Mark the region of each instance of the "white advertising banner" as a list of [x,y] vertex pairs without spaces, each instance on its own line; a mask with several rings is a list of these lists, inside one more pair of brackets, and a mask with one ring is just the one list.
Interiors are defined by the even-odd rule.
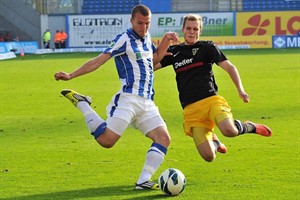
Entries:
[[105,47],[109,45],[111,41],[115,38],[117,34],[119,34],[123,32],[127,29],[131,27],[130,20],[130,15],[126,14],[127,15],[68,15],[67,19],[69,38],[69,47]]
[[[202,17],[203,25],[203,31],[202,36],[232,36],[234,33],[233,23],[234,17],[234,13],[230,12],[222,12],[218,13],[194,13],[198,14]],[[169,13],[167,14],[153,14],[151,24],[151,31],[152,37],[162,37],[165,32],[172,31],[177,32],[182,37],[182,30],[181,32],[183,21],[184,16],[189,13]]]
[[[69,47],[107,47],[116,36],[131,27],[130,20],[131,14],[119,14],[117,15],[71,15],[67,16],[67,24],[69,39]],[[204,28],[202,36],[230,36],[234,35],[234,13],[230,12],[226,12],[222,13],[196,13],[201,15],[203,19]],[[166,31],[175,31],[182,37],[181,30],[184,15],[189,13],[169,13],[167,14],[154,14],[152,15],[150,32],[153,39],[161,38]]]

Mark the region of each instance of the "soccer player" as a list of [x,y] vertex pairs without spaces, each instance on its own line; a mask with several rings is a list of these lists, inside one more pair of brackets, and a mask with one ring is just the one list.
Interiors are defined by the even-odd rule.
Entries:
[[135,189],[158,189],[158,184],[150,179],[154,173],[155,173],[163,161],[170,143],[170,137],[165,123],[160,114],[158,109],[153,100],[154,94],[153,84],[154,72],[154,64],[158,63],[164,56],[169,46],[170,41],[177,41],[177,34],[173,32],[169,32],[165,34],[160,45],[156,48],[152,42],[148,30],[150,26],[151,16],[151,12],[149,8],[143,5],[138,5],[133,8],[130,21],[133,26],[121,34],[117,35],[110,45],[98,56],[88,61],[76,70],[71,73],[59,72],[54,75],[56,80],[70,80],[82,75],[89,73],[97,69],[113,56],[121,83],[121,88],[112,98],[110,103],[107,108],[108,119],[104,120],[90,107],[91,101],[91,97],[80,94],[72,90],[62,90],[62,94],[74,104],[82,113],[90,132],[101,146],[105,148],[111,148],[119,139],[129,124],[140,130],[146,137],[150,138],[153,142],[151,146],[147,152],[145,162],[140,176],[135,185]]
[[184,38],[184,42],[170,47],[165,57],[155,66],[155,70],[159,69],[166,66],[172,65],[176,74],[177,88],[179,92],[179,98],[183,109],[184,119],[184,130],[186,134],[192,137],[199,153],[205,161],[210,162],[214,160],[216,156],[216,151],[222,153],[226,153],[227,149],[225,145],[221,143],[213,132],[216,125],[224,136],[231,137],[250,133],[268,137],[272,135],[271,129],[262,124],[257,124],[249,121],[243,122],[238,120],[234,120],[231,112],[231,108],[223,97],[218,94],[218,89],[212,69],[213,64],[215,63],[228,73],[237,89],[239,96],[245,103],[249,102],[249,96],[245,91],[237,69],[226,57],[212,41],[200,41],[199,37],[202,31],[203,25],[201,16],[193,14],[188,14],[184,19],[182,29]]

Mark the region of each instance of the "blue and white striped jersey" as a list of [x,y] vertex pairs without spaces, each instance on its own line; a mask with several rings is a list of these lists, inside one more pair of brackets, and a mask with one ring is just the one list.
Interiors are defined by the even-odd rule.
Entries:
[[155,53],[156,49],[153,43],[152,43],[150,34],[148,32],[145,38],[142,38],[135,33],[132,29],[128,29],[128,30],[121,34],[117,35],[109,47],[105,49],[103,53],[110,53],[110,57],[114,57],[116,66],[121,83],[121,90],[122,92],[135,94],[142,97],[153,100],[154,95],[153,82],[154,77],[153,64],[153,53]]

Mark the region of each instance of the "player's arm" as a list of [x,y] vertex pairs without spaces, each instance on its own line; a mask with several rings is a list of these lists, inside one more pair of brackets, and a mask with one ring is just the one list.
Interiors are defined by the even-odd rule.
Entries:
[[165,53],[165,54],[164,58],[159,62],[158,63],[154,65],[154,71],[159,70],[157,69],[161,69],[167,66],[172,64],[172,57],[173,53],[168,51]]
[[162,67],[162,66],[160,62],[155,65],[154,66],[154,71],[161,69]]
[[77,77],[91,72],[94,71],[104,64],[106,61],[110,59],[110,54],[108,53],[103,54],[103,53],[98,56],[86,62],[80,67],[74,71],[70,73],[62,72],[55,73],[54,77],[55,77],[56,80],[70,80]]
[[228,60],[224,60],[224,61],[218,63],[218,65],[228,73],[236,87],[238,91],[240,97],[245,103],[249,102],[250,98],[248,94],[245,92],[240,76],[238,71],[236,67]]
[[178,37],[177,33],[173,32],[167,32],[162,39],[156,51],[153,55],[153,62],[154,66],[161,61],[161,60],[166,54],[168,48],[170,44],[170,41],[174,41],[172,42],[174,43],[178,42]]

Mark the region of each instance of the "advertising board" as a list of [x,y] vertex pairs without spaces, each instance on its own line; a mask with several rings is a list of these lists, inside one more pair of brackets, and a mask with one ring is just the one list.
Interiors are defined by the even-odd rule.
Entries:
[[[70,15],[67,17],[67,21],[69,40],[69,47],[107,47],[113,39],[119,34],[131,27],[130,19],[131,15],[123,15]],[[217,14],[209,13],[199,13],[203,18],[204,27],[203,34],[205,36],[230,36],[234,35],[233,21],[234,15],[233,13],[226,12]],[[183,16],[189,13],[171,13],[167,14],[154,14],[152,15],[150,32],[153,37],[161,38],[166,31],[174,31],[181,35],[181,29],[183,21]]]
[[297,35],[300,31],[300,18],[299,11],[284,11],[280,12],[240,12],[236,13],[236,36],[261,36],[270,35],[268,36],[277,35]]

